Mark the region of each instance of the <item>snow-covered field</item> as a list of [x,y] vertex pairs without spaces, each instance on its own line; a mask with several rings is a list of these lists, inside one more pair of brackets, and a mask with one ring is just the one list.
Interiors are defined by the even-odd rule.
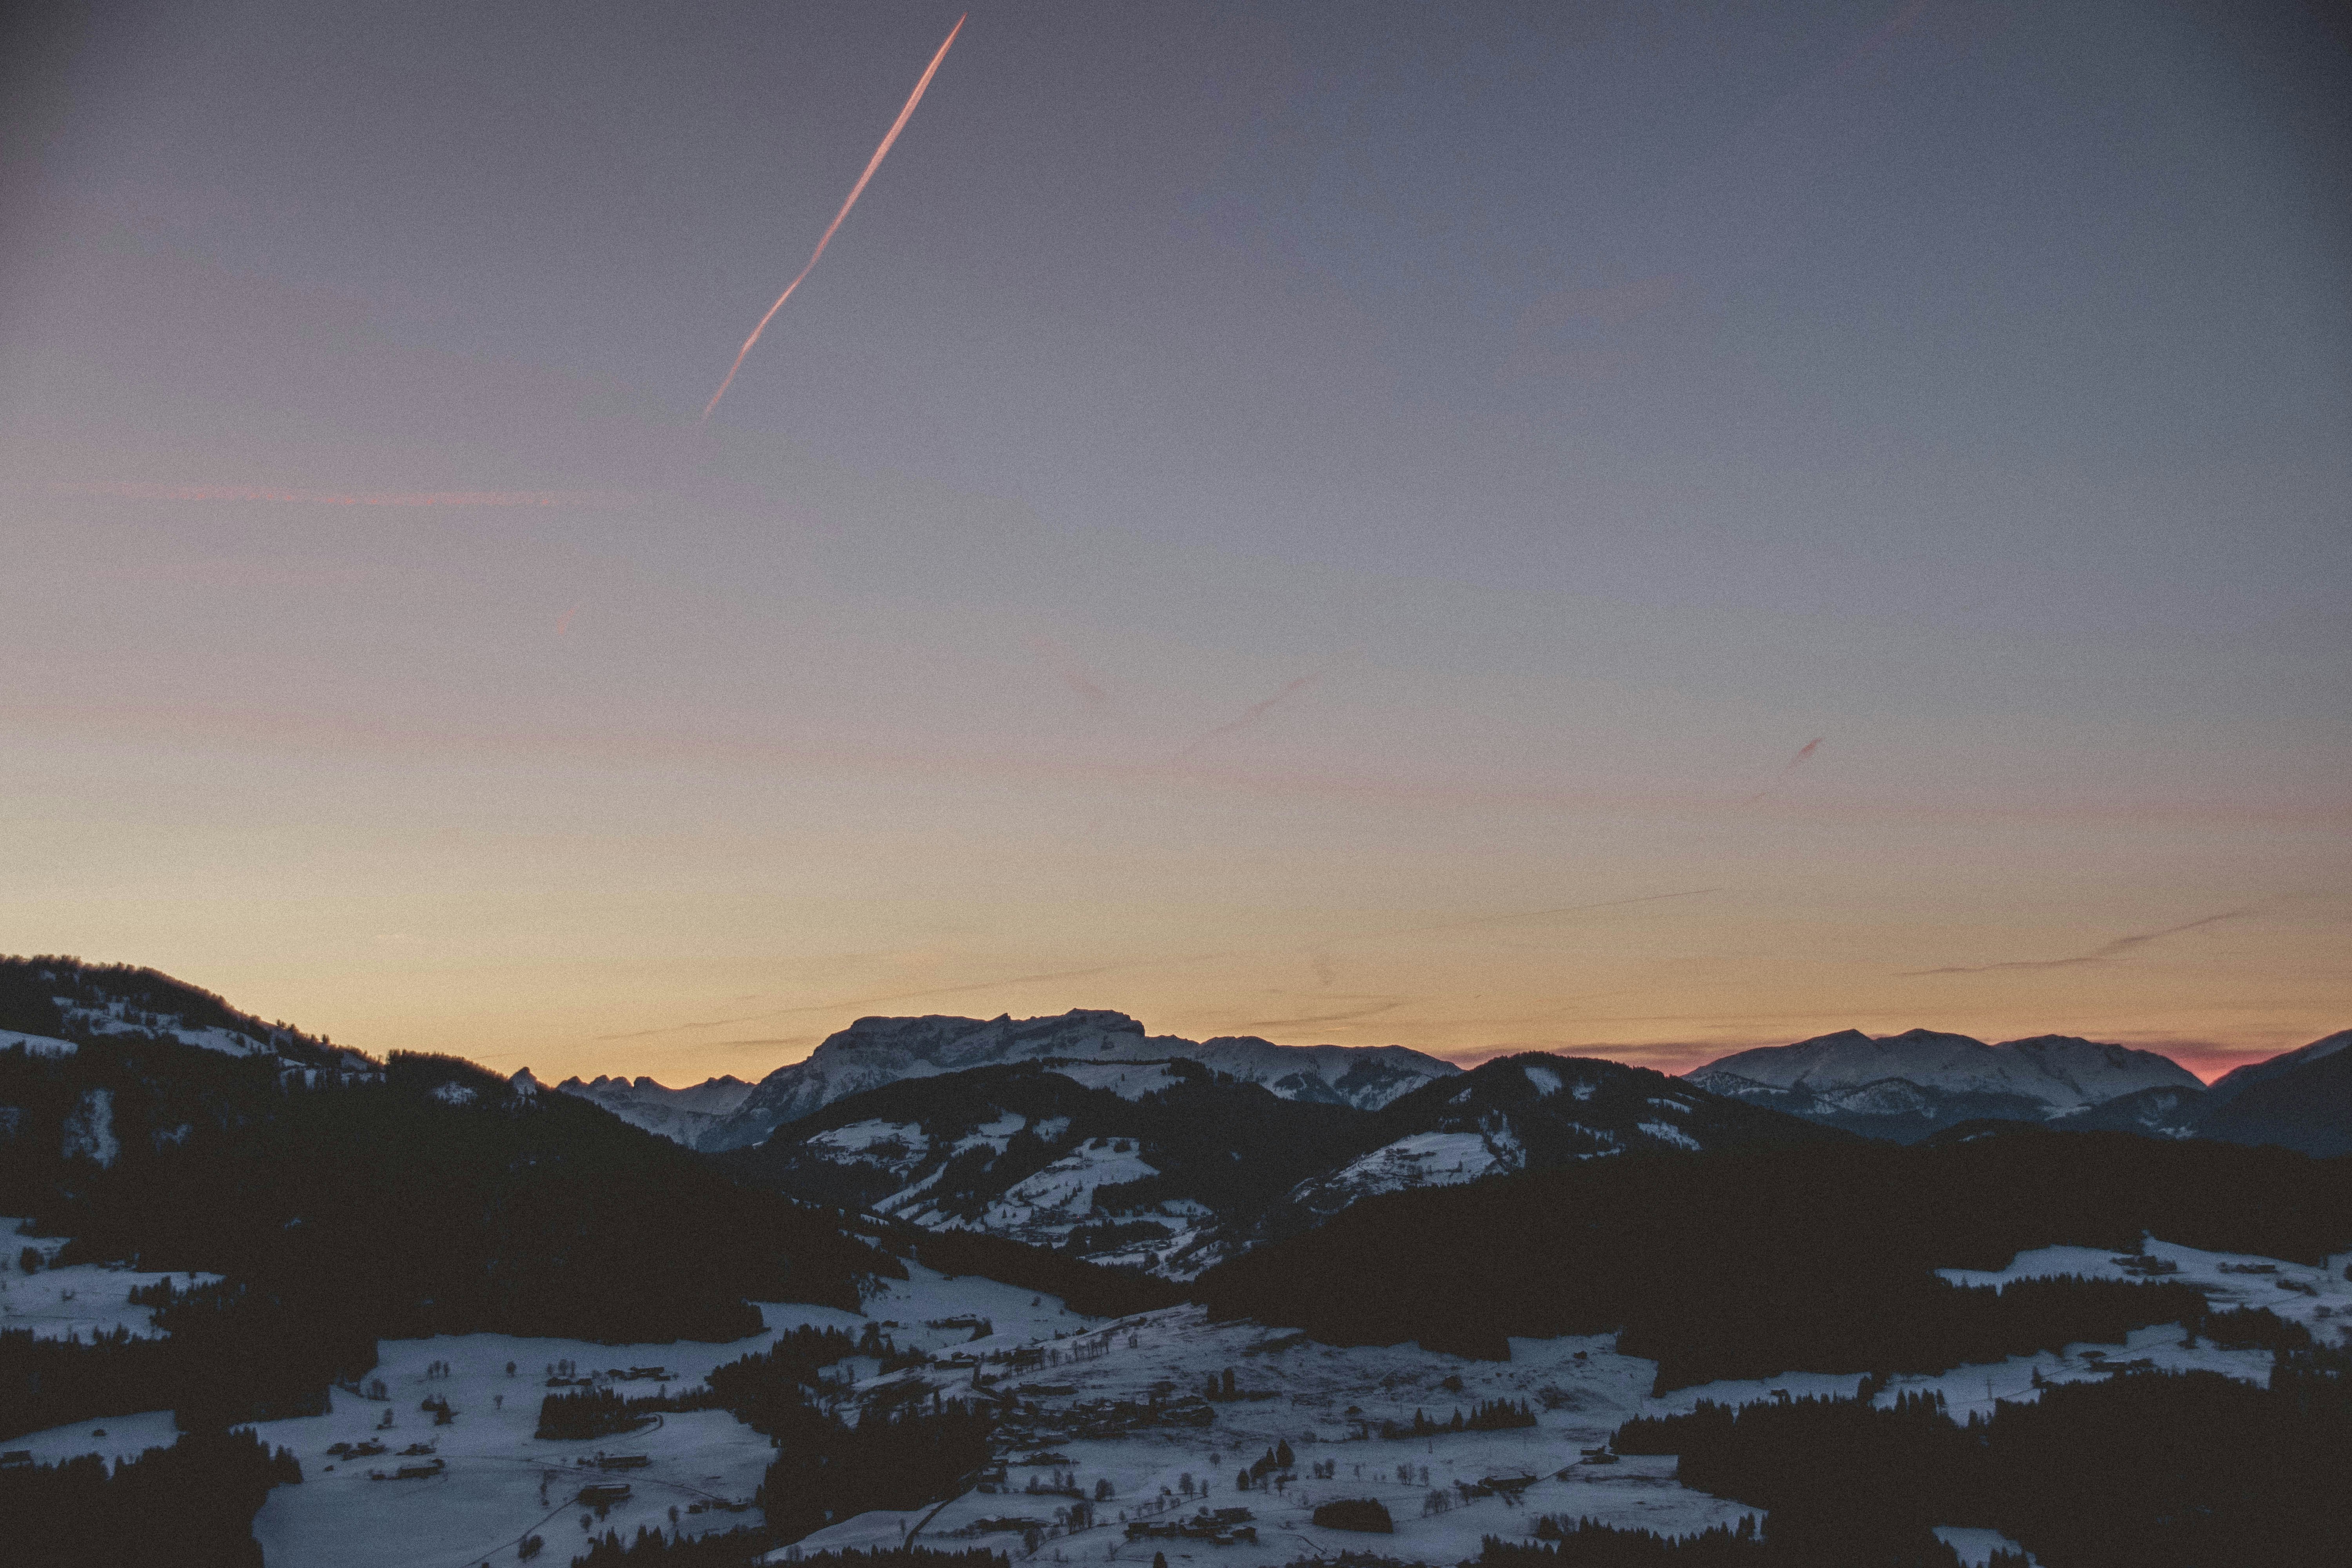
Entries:
[[[18,1235],[19,1218],[0,1218],[0,1329],[29,1330],[41,1339],[62,1338],[70,1331],[84,1338],[125,1327],[137,1336],[153,1331],[151,1310],[130,1305],[127,1299],[131,1289],[153,1285],[167,1275],[106,1265],[76,1265],[56,1269],[46,1266],[65,1244],[64,1240]],[[30,1276],[21,1271],[20,1254],[28,1247],[41,1254],[43,1265]],[[216,1280],[218,1276],[172,1274],[175,1288]]]
[[[967,1310],[992,1317],[996,1336],[964,1347],[973,1353],[1034,1344],[1040,1330],[1069,1336],[1043,1341],[1047,1364],[999,1384],[1020,1399],[1003,1489],[965,1494],[923,1523],[919,1542],[947,1549],[980,1543],[1024,1558],[1025,1538],[1003,1521],[1029,1521],[1045,1533],[1037,1560],[1148,1562],[1164,1550],[1171,1564],[1199,1558],[1245,1568],[1375,1545],[1382,1553],[1443,1564],[1475,1555],[1482,1534],[1527,1534],[1538,1513],[1588,1514],[1675,1533],[1736,1521],[1747,1510],[1679,1487],[1670,1459],[1629,1459],[1608,1467],[1581,1463],[1581,1448],[1601,1445],[1618,1423],[1644,1408],[1653,1363],[1613,1353],[1609,1337],[1513,1342],[1510,1363],[1471,1362],[1406,1346],[1338,1350],[1252,1322],[1212,1324],[1199,1307],[1176,1308],[1114,1324],[1043,1307],[989,1310],[969,1293],[982,1286],[1001,1300],[1006,1288],[919,1273],[889,1314],[912,1319]],[[1526,1400],[1539,1417],[1537,1428],[1393,1439],[1363,1436],[1387,1419],[1409,1425],[1417,1410],[1441,1421],[1483,1399]],[[1223,1547],[1186,1541],[1125,1539],[1128,1518],[1171,1523],[1202,1508],[1249,1508],[1259,1540]],[[1107,1405],[1195,1394],[1230,1366],[1241,1398],[1216,1403],[1209,1426],[1119,1423]],[[1382,1500],[1397,1523],[1396,1534],[1381,1539],[1314,1526],[1309,1517],[1317,1502],[1365,1496]],[[807,1538],[800,1552],[897,1542],[921,1516],[864,1515]],[[1093,1528],[1061,1534],[1054,1515],[1071,1497],[1026,1489],[1032,1478],[1049,1487],[1057,1474],[1091,1501],[1100,1481],[1111,1484]],[[1237,1489],[1235,1472],[1286,1441],[1296,1455],[1295,1479],[1278,1489]],[[1538,1476],[1517,1506],[1495,1496],[1465,1502],[1454,1485],[1492,1476]],[[970,1370],[932,1368],[866,1380],[860,1389],[919,1380],[951,1397],[969,1390]],[[1106,1429],[1080,1436],[1087,1406],[1098,1406]],[[1423,1517],[1432,1490],[1444,1489],[1452,1507]],[[1330,1479],[1312,1475],[1326,1461],[1336,1468]]]
[[[1857,1376],[1803,1373],[1648,1395],[1654,1365],[1615,1353],[1611,1336],[1512,1342],[1508,1363],[1470,1362],[1407,1346],[1336,1349],[1255,1322],[1213,1323],[1192,1306],[1112,1323],[1075,1314],[1053,1297],[917,1268],[866,1302],[865,1315],[800,1305],[762,1308],[769,1329],[878,1322],[897,1342],[961,1361],[884,1375],[872,1359],[852,1362],[860,1394],[917,1381],[950,1397],[970,1396],[974,1370],[1001,1374],[992,1392],[1019,1401],[1004,1436],[1005,1480],[932,1510],[846,1520],[776,1556],[914,1539],[944,1549],[980,1543],[1041,1564],[1094,1561],[1260,1568],[1350,1549],[1444,1565],[1475,1555],[1481,1535],[1525,1536],[1544,1512],[1679,1533],[1737,1521],[1748,1510],[1680,1487],[1670,1458],[1583,1459],[1631,1415],[1687,1410],[1700,1401],[1853,1391]],[[273,1490],[255,1526],[271,1564],[459,1568],[511,1556],[525,1533],[544,1535],[547,1563],[566,1563],[593,1531],[677,1521],[689,1532],[757,1521],[747,1503],[772,1457],[766,1440],[719,1411],[667,1415],[656,1429],[596,1443],[541,1442],[531,1436],[551,1364],[667,1373],[614,1383],[625,1394],[682,1387],[768,1342],[768,1333],[733,1343],[608,1346],[486,1334],[382,1343],[383,1401],[337,1391],[331,1414],[257,1427],[302,1460],[305,1483]],[[2182,1348],[2178,1327],[2139,1331],[2127,1348],[2087,1347],[1896,1383],[1887,1393],[1939,1386],[1956,1416],[1994,1397],[2032,1397],[2034,1373],[2052,1381],[2103,1375],[2103,1365],[2136,1359],[2264,1377],[2266,1354]],[[2258,1303],[2331,1338],[2352,1321],[2347,1256],[2321,1269],[2230,1256],[2151,1243],[2149,1249],[2223,1304]],[[142,1322],[122,1292],[156,1277],[84,1268],[19,1276],[11,1258],[4,1300],[55,1313],[41,1323]],[[45,1462],[82,1452],[125,1453],[172,1440],[168,1413],[102,1419],[11,1441]],[[1450,1415],[1492,1398],[1527,1402],[1539,1422],[1532,1428],[1382,1439],[1380,1423]],[[1202,1507],[1250,1509],[1255,1542],[1126,1539],[1128,1520],[1171,1523]],[[1969,1283],[2064,1273],[2124,1276],[2108,1253],[2054,1247],[2021,1257],[1998,1274],[1947,1273]],[[1317,1502],[1377,1497],[1397,1523],[1393,1536],[1368,1537],[1314,1526]],[[1140,1412],[1197,1394],[1231,1367],[1238,1397],[1202,1407],[1209,1425],[1156,1424]],[[1240,1490],[1234,1473],[1282,1442],[1297,1458],[1287,1484]],[[631,1493],[600,1517],[575,1499],[594,1481],[625,1481]],[[1459,1489],[1496,1476],[1534,1478],[1517,1502]],[[1090,1500],[1107,1481],[1092,1528],[1066,1528],[1074,1491]],[[1036,1366],[971,1365],[965,1357],[1034,1349]],[[337,1459],[327,1447],[373,1438],[388,1446],[383,1458]],[[425,1479],[369,1479],[430,1458],[443,1468]],[[1977,1561],[1996,1543],[1987,1531],[1948,1532]],[[598,1469],[599,1453],[645,1457],[644,1468]],[[419,1403],[437,1395],[458,1413],[437,1427]],[[401,1457],[410,1444],[431,1444],[431,1456]],[[1023,1521],[1040,1532],[1033,1558]],[[72,1287],[76,1300],[37,1306]],[[1450,1506],[1425,1512],[1436,1490]],[[993,1331],[972,1341],[975,1318]]]

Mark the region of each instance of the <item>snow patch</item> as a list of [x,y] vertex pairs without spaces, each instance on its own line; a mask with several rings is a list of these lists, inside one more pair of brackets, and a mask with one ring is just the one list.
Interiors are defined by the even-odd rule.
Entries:
[[1548,1098],[1562,1089],[1562,1081],[1558,1073],[1546,1067],[1529,1065],[1523,1068],[1526,1079],[1537,1091],[1539,1098]]
[[1072,1064],[1056,1068],[1059,1073],[1088,1088],[1106,1089],[1131,1101],[1166,1089],[1182,1080],[1163,1063],[1116,1063]]
[[890,1152],[919,1159],[929,1150],[929,1140],[919,1123],[898,1123],[877,1119],[857,1122],[808,1136],[803,1144],[829,1155],[867,1155],[878,1147],[899,1146]]
[[1681,1129],[1662,1121],[1645,1121],[1638,1124],[1639,1131],[1658,1141],[1695,1152],[1704,1151],[1701,1142]]
[[79,1047],[74,1042],[52,1037],[10,1031],[0,1031],[0,1051],[21,1047],[28,1057],[45,1057],[60,1058],[75,1054]]
[[1111,1142],[1093,1141],[1015,1184],[988,1208],[985,1224],[991,1228],[1033,1225],[1048,1218],[1075,1222],[1087,1216],[1095,1207],[1094,1190],[1100,1185],[1132,1183],[1160,1173],[1134,1152],[1118,1151]]

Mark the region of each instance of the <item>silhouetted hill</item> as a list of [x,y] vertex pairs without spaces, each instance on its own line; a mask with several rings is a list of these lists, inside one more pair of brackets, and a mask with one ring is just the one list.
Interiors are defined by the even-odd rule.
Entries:
[[2352,1158],[2320,1162],[2284,1150],[2021,1128],[1937,1147],[1849,1142],[1680,1158],[1647,1155],[1589,1162],[1468,1186],[1371,1196],[1307,1230],[1226,1262],[1197,1281],[1196,1292],[1220,1314],[1300,1327],[1332,1343],[1420,1343],[1486,1357],[1503,1354],[1506,1338],[1622,1330],[1622,1350],[1659,1360],[1664,1386],[1725,1376],[1902,1364],[1885,1356],[1927,1354],[1910,1340],[1940,1319],[1938,1268],[2000,1268],[2020,1250],[2065,1243],[2137,1251],[2146,1232],[2187,1246],[2315,1262],[2352,1244]]
[[0,1049],[16,1044],[12,1036],[32,1036],[28,1049],[63,1055],[83,1043],[169,1040],[231,1056],[268,1058],[289,1068],[363,1073],[374,1071],[374,1064],[356,1053],[338,1050],[323,1037],[312,1037],[282,1022],[267,1023],[229,1005],[224,998],[153,970],[121,964],[100,965],[65,956],[0,957]]
[[1528,1053],[1492,1060],[1461,1076],[1428,1084],[1370,1114],[1364,1153],[1300,1184],[1261,1225],[1263,1234],[1282,1234],[1318,1221],[1369,1195],[1416,1187],[1453,1185],[1493,1176],[1642,1152],[1691,1153],[1847,1141],[1848,1135],[1773,1110],[1745,1104],[1654,1071],[1599,1059]]
[[2212,1103],[2199,1119],[2200,1134],[2241,1142],[2276,1144],[2322,1157],[2352,1153],[2352,1031],[2291,1054],[2296,1060],[2273,1059],[2279,1068],[2224,1088],[2237,1073],[2217,1082],[2209,1097]]
[[61,1031],[0,1044],[0,1213],[29,1215],[41,1235],[70,1237],[66,1260],[136,1259],[148,1268],[223,1272],[240,1301],[268,1302],[273,1323],[309,1323],[349,1347],[382,1336],[484,1331],[628,1342],[734,1338],[761,1327],[751,1299],[808,1300],[855,1309],[860,1278],[904,1270],[841,1231],[833,1215],[736,1183],[701,1159],[580,1100],[542,1091],[526,1071],[507,1079],[457,1058],[396,1053],[381,1064],[229,1007],[217,997],[153,973],[41,959],[0,962],[7,1020]]
[[747,1179],[809,1201],[870,1209],[923,1230],[969,1229],[1068,1250],[1098,1262],[1188,1273],[1187,1260],[1255,1218],[1300,1182],[1361,1152],[1373,1133],[1368,1112],[1316,1100],[1288,1100],[1188,1061],[1072,1064],[1053,1059],[904,1079],[840,1100],[781,1129],[759,1148],[719,1156]]

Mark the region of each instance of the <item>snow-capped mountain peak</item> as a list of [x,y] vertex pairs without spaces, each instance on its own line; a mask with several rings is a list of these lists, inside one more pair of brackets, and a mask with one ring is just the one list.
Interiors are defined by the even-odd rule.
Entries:
[[2064,1036],[2040,1036],[1992,1045],[1964,1035],[1917,1028],[1879,1038],[1851,1028],[1787,1046],[1754,1048],[1726,1057],[1686,1074],[1688,1081],[1717,1092],[1840,1125],[1882,1132],[1908,1122],[1914,1136],[1956,1121],[1986,1116],[2034,1120],[2076,1114],[2105,1102],[2155,1088],[2194,1091],[2201,1087],[2194,1076],[2158,1053]]

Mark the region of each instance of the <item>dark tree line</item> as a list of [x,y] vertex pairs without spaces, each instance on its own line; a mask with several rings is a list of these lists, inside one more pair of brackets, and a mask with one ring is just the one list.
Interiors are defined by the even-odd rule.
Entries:
[[994,1414],[988,1408],[934,1397],[930,1407],[910,1406],[892,1413],[870,1407],[855,1426],[807,1402],[788,1416],[774,1411],[767,1430],[778,1449],[756,1497],[779,1543],[791,1543],[832,1522],[876,1509],[904,1510],[950,1497],[990,1461]]
[[1585,1517],[1566,1527],[1549,1518],[1539,1523],[1540,1544],[1485,1536],[1475,1568],[1777,1568],[1772,1552],[1757,1533],[1752,1515],[1734,1528],[1717,1526],[1688,1537],[1664,1537],[1645,1530],[1612,1526]]
[[854,1353],[887,1358],[895,1352],[895,1342],[870,1321],[856,1339],[838,1328],[803,1326],[779,1335],[767,1351],[753,1352],[715,1368],[702,1384],[674,1393],[626,1395],[610,1387],[592,1387],[545,1394],[534,1436],[544,1439],[591,1440],[633,1431],[650,1415],[722,1407],[762,1435],[770,1435],[796,1420],[808,1405],[807,1391],[817,1385],[821,1369]]
[[262,1552],[251,1534],[251,1522],[273,1486],[301,1482],[300,1466],[287,1448],[272,1451],[249,1432],[185,1435],[171,1447],[150,1448],[138,1458],[108,1462],[92,1454],[51,1466],[0,1471],[0,1520],[5,1520],[7,1560],[54,1568],[120,1568],[122,1564],[169,1562],[244,1568],[262,1568]]
[[1100,1266],[1058,1251],[972,1231],[926,1232],[907,1226],[885,1230],[877,1238],[885,1248],[950,1276],[973,1274],[1063,1300],[1074,1311],[1095,1317],[1123,1318],[1171,1307],[1187,1299],[1181,1288],[1139,1271]]
[[37,1338],[28,1331],[0,1331],[0,1438],[100,1416],[171,1407],[184,1430],[199,1431],[248,1422],[325,1413],[330,1384],[357,1376],[376,1364],[376,1340],[363,1326],[314,1320],[297,1300],[227,1281],[163,1295],[154,1309],[155,1336],[133,1336],[127,1329],[54,1339]]
[[887,1357],[896,1347],[871,1321],[857,1340],[839,1329],[803,1326],[778,1336],[768,1350],[749,1354],[714,1369],[706,1381],[711,1401],[756,1431],[771,1436],[799,1418],[808,1404],[805,1391],[816,1387],[822,1369],[855,1353]]
[[1899,1147],[1862,1142],[1688,1157],[1633,1155],[1459,1187],[1387,1194],[1357,1204],[1320,1226],[1213,1268],[1194,1288],[1218,1316],[1298,1324],[1327,1343],[1398,1343],[1500,1360],[1511,1337],[1621,1331],[1620,1348],[1660,1362],[1659,1389],[1795,1371],[1938,1370],[2063,1340],[2112,1338],[2135,1323],[2175,1321],[2192,1309],[2185,1294],[2130,1287],[1968,1292],[1941,1282],[1938,1268],[2000,1268],[2019,1251],[2066,1242],[2137,1252],[2146,1233],[2196,1247],[2315,1262],[2352,1244],[2352,1158],[2317,1162],[2285,1151],[2105,1134],[2027,1131],[1954,1145]]
[[[2021,1279],[1997,1287],[1959,1287],[1922,1272],[1906,1279],[1828,1284],[1830,1299],[1810,1321],[1790,1310],[1796,1303],[1784,1300],[1773,1315],[1716,1325],[1711,1336],[1685,1302],[1654,1302],[1619,1335],[1620,1352],[1657,1360],[1660,1390],[1694,1385],[1727,1375],[1766,1375],[1781,1371],[1866,1368],[1880,1372],[1937,1373],[1958,1365],[1993,1363],[2037,1351],[2059,1352],[2072,1342],[2123,1344],[2131,1330],[2164,1323],[2197,1324],[2207,1315],[2203,1292],[2182,1283],[2067,1278]],[[1746,1369],[1738,1374],[1718,1370],[1732,1364]]]
[[1505,1430],[1536,1426],[1538,1421],[1526,1402],[1497,1399],[1476,1401],[1467,1419],[1459,1406],[1454,1409],[1449,1422],[1434,1421],[1418,1408],[1410,1425],[1384,1420],[1380,1430],[1383,1438],[1412,1438],[1469,1431]]
[[2211,1568],[2215,1565],[2352,1561],[2352,1511],[2343,1504],[2343,1479],[2352,1473],[2352,1352],[2281,1351],[2267,1388],[2210,1373],[2131,1372],[2096,1382],[2049,1385],[2033,1403],[2001,1403],[1957,1425],[1933,1396],[1907,1395],[1885,1407],[1845,1400],[1794,1399],[1726,1407],[1705,1403],[1691,1415],[1630,1421],[1613,1441],[1621,1452],[1677,1454],[1683,1483],[1768,1510],[1764,1539],[1777,1550],[1823,1568],[1869,1568],[1907,1559],[1930,1524],[1974,1524],[2000,1530],[2052,1568]]
[[[572,1568],[629,1568],[650,1563],[667,1568],[747,1568],[775,1545],[770,1531],[754,1526],[697,1537],[664,1537],[658,1531],[641,1526],[635,1539],[625,1542],[614,1530],[592,1542],[587,1552],[572,1560]],[[916,1547],[814,1553],[800,1559],[802,1568],[1010,1568],[1006,1555],[977,1548],[954,1552]]]
[[680,1408],[679,1402],[659,1394],[629,1398],[610,1388],[592,1388],[544,1396],[534,1435],[534,1438],[570,1441],[593,1440],[634,1431],[649,1415]]

